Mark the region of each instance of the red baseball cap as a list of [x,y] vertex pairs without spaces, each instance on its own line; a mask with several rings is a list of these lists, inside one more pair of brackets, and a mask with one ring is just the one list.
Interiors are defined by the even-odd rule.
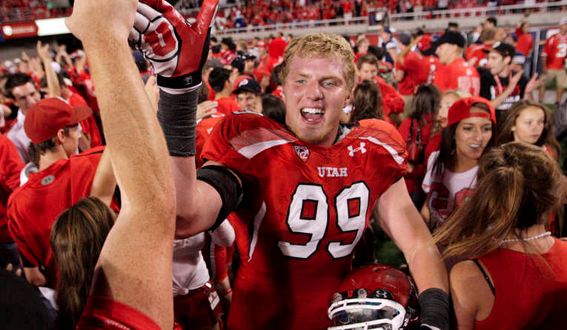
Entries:
[[74,125],[86,119],[92,114],[92,110],[87,106],[83,106],[74,108],[61,98],[47,98],[41,100],[28,109],[24,124],[24,130],[27,136],[35,144],[44,142],[56,136],[58,131],[68,126]]
[[420,39],[417,44],[418,49],[422,52],[425,53],[431,50],[432,43],[432,39],[430,35],[422,35]]
[[[449,126],[462,120],[472,117],[480,117],[490,119],[496,125],[496,121],[495,110],[489,101],[482,97],[466,97],[458,100],[449,108],[448,113],[448,126]],[[483,112],[475,112],[471,113],[470,110],[474,103],[481,103],[486,105],[489,109],[490,113]]]

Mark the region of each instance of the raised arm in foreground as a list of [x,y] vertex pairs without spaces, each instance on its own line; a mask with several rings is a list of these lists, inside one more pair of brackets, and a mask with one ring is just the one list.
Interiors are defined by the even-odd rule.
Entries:
[[[171,272],[173,242],[175,219],[175,204],[173,178],[164,137],[133,60],[127,39],[134,22],[137,0],[103,0],[97,1],[77,0],[74,5],[73,14],[66,22],[72,33],[82,41],[87,54],[97,92],[101,115],[113,166],[121,190],[123,202],[121,212],[101,251],[94,277],[90,300],[95,296],[102,296],[129,306],[141,312],[156,322],[162,329],[171,329],[173,320]],[[82,326],[95,324],[85,323],[85,313],[82,320]]]

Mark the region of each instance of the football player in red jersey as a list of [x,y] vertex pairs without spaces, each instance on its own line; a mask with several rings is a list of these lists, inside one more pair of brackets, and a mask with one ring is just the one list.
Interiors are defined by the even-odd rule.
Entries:
[[546,86],[554,80],[556,80],[557,86],[556,108],[561,102],[564,91],[567,86],[567,73],[565,69],[565,61],[567,57],[567,16],[560,21],[560,32],[552,36],[547,40],[542,53],[543,81],[540,90],[539,100],[542,102],[546,89]]
[[[201,157],[209,161],[199,170],[195,170],[194,128],[197,91],[186,85],[187,79],[176,79],[190,74],[191,52],[180,52],[178,65],[162,66],[160,62],[154,61],[161,93],[158,117],[161,121],[171,157],[176,185],[177,219],[177,237],[186,237],[219,225],[234,209],[239,219],[233,223],[242,261],[234,284],[234,295],[228,322],[229,329],[324,329],[330,324],[327,315],[328,299],[350,267],[353,251],[375,209],[383,226],[404,253],[421,292],[422,320],[429,327],[448,329],[448,304],[446,273],[436,247],[429,243],[430,236],[417,211],[413,206],[402,177],[405,172],[405,144],[393,127],[382,122],[367,126],[339,126],[339,118],[355,84],[354,55],[350,46],[341,36],[317,34],[294,38],[286,50],[281,75],[286,106],[285,126],[254,113],[232,113],[215,127]],[[158,42],[151,45],[141,45],[146,54],[161,52]],[[185,23],[169,19],[174,27]],[[176,77],[165,79],[159,77],[172,74]]]

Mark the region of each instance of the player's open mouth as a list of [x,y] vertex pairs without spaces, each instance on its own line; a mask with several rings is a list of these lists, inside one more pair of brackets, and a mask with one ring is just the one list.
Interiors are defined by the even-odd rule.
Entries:
[[323,116],[325,111],[323,109],[315,108],[305,108],[301,109],[301,116],[309,122],[315,122],[320,120]]
[[468,144],[468,146],[474,149],[480,148],[482,146],[479,144]]

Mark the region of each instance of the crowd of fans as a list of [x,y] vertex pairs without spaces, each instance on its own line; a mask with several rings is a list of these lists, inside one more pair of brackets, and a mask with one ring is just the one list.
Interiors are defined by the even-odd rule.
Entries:
[[[277,1],[255,0],[242,3],[231,1],[227,2],[227,6],[219,10],[217,18],[218,29],[240,28],[248,26],[266,26],[281,23],[293,23],[347,18],[366,17],[372,12],[378,10],[387,12],[391,14],[410,14],[416,12],[430,12],[438,10],[457,9],[483,7],[493,7],[516,4],[515,0],[506,0],[501,2],[480,0],[375,0],[368,1],[354,0],[321,0],[317,1],[299,0],[281,0]],[[71,7],[51,8],[45,0],[7,0],[0,3],[0,23],[8,23],[32,21],[39,19],[62,17],[70,16]],[[199,5],[196,0],[182,0],[173,2],[178,10],[197,10]],[[428,15],[427,18],[434,18],[436,15]],[[187,18],[195,15],[187,13]]]
[[[498,258],[503,254],[514,263],[504,263],[520,272],[530,268],[529,283],[541,281],[532,271],[550,265],[548,276],[556,282],[544,285],[555,306],[565,306],[554,290],[565,290],[565,274],[554,273],[566,257],[564,245],[550,236],[562,237],[563,176],[560,172],[561,146],[556,138],[567,128],[555,125],[553,112],[567,112],[562,93],[567,86],[565,66],[567,43],[567,17],[560,21],[560,32],[547,40],[543,52],[543,73],[528,75],[533,46],[527,21],[521,21],[513,32],[499,27],[497,19],[491,16],[467,36],[454,22],[440,35],[433,36],[421,31],[397,33],[383,26],[376,45],[363,35],[347,39],[354,60],[353,93],[342,106],[340,121],[345,134],[356,128],[379,131],[384,141],[402,149],[387,151],[405,157],[407,168],[394,169],[403,174],[407,193],[446,259],[457,322],[483,329],[500,328],[512,316],[496,317],[490,311],[503,311],[499,292],[517,292],[511,288],[523,280],[506,274]],[[119,171],[126,161],[107,151],[105,131],[110,126],[112,143],[119,145],[118,127],[105,112],[110,87],[115,82],[92,79],[94,65],[81,49],[68,54],[66,46],[37,44],[37,56],[26,55],[0,65],[0,145],[2,166],[0,172],[0,267],[23,277],[35,290],[20,290],[29,309],[38,310],[43,328],[75,329],[86,307],[96,304],[88,298],[100,252],[114,229],[116,214],[129,213],[131,204],[140,205],[134,196],[117,192],[116,184],[128,185],[152,176],[139,172],[136,181]],[[163,103],[183,108],[189,102],[196,103],[196,168],[200,168],[215,152],[227,163],[245,162],[231,153],[252,158],[261,152],[253,150],[273,136],[288,139],[286,108],[294,95],[283,95],[284,78],[289,76],[289,47],[294,47],[294,36],[278,32],[273,37],[245,40],[211,38],[199,72],[203,83],[197,97],[180,102],[164,92],[176,88],[154,79],[165,72],[136,50],[131,54],[140,76],[144,82],[148,105],[158,112],[172,157],[172,140],[166,135],[173,118],[163,111]],[[243,300],[232,301],[234,277],[238,269],[252,276],[245,253],[251,258],[258,239],[242,236],[257,234],[263,216],[248,213],[247,227],[239,223],[242,213],[231,213],[199,233],[193,228],[178,228],[173,243],[172,286],[162,286],[173,290],[175,327],[182,329],[226,329],[226,316],[235,308],[243,314]],[[428,10],[450,8],[454,1],[323,1],[315,3],[292,1],[267,2],[262,0],[232,7],[218,16],[226,28],[367,15],[370,7],[386,7],[399,12],[410,12],[419,5]],[[239,153],[213,145],[212,140],[228,133],[236,113],[253,112],[271,119],[268,123],[254,122],[238,129],[264,132],[257,145],[244,146],[253,136],[238,136],[229,142]],[[561,327],[557,318],[539,319],[534,307],[511,327],[516,328],[544,325],[553,330]],[[45,7],[40,4],[21,0],[2,2],[1,12]],[[357,246],[356,264],[374,264],[374,254],[357,250],[372,249],[372,244]],[[346,168],[319,167],[318,175],[328,180],[346,175]],[[553,109],[543,104],[547,84],[556,83],[557,97]],[[306,105],[301,112],[306,121],[316,121],[323,115],[318,107]],[[350,148],[350,156],[367,153],[372,137]],[[296,147],[294,156],[305,162],[319,150]],[[253,187],[236,180],[225,168],[223,180],[240,184],[240,193],[248,194]],[[266,202],[255,200],[240,206],[266,213]],[[282,251],[299,260],[291,246],[307,245],[279,241]],[[211,173],[200,172],[199,180],[218,185]],[[237,194],[226,187],[216,188],[226,205],[225,195]],[[531,263],[523,256],[534,252],[544,257]],[[10,311],[15,325],[18,315],[26,319],[26,307],[19,312]],[[8,285],[30,289],[19,277]],[[300,217],[314,207],[304,201]],[[477,288],[474,295],[463,287],[474,282]],[[541,309],[555,317],[552,305]],[[315,90],[330,88],[326,80]],[[306,79],[296,78],[299,91]],[[151,204],[147,214],[160,213]],[[253,165],[240,164],[246,174]],[[121,119],[135,121],[139,118],[122,115]],[[224,215],[224,205],[214,216]],[[133,142],[125,133],[123,142]]]

